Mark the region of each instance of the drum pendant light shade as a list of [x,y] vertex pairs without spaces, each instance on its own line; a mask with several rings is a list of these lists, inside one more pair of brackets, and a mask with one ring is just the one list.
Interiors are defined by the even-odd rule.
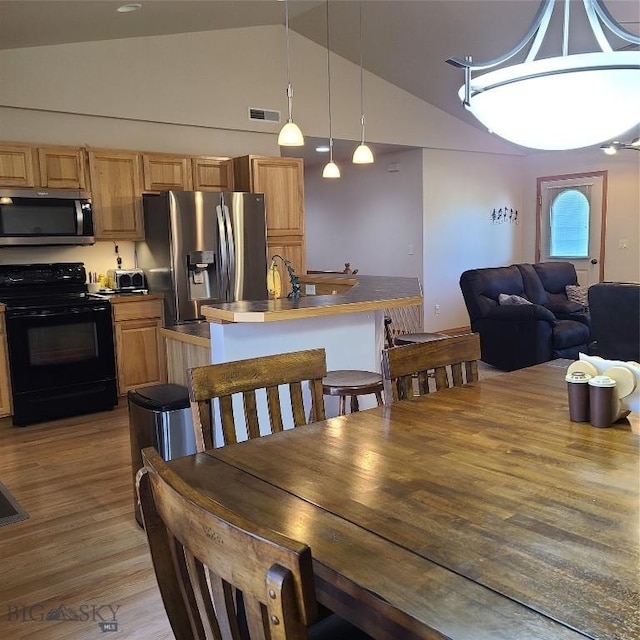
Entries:
[[370,148],[365,144],[360,144],[354,151],[352,161],[356,164],[366,164],[373,163],[374,159],[373,154]]
[[[472,91],[478,91],[471,98],[468,108],[489,130],[501,137],[526,147],[548,150],[574,149],[597,144],[626,132],[640,121],[640,52],[612,52],[608,53],[592,53],[540,60],[494,71],[475,78],[472,83]],[[463,98],[464,86],[458,94]],[[515,77],[523,78],[515,82],[511,80]],[[546,95],[553,99],[539,99]]]
[[[640,44],[640,37],[623,29],[613,18],[601,0],[581,0],[588,22],[600,50],[588,53],[569,54],[570,7],[576,3],[543,0],[528,32],[512,50],[495,59],[479,63],[473,62],[471,57],[448,59],[449,63],[464,70],[465,81],[458,94],[464,106],[493,133],[512,142],[527,147],[546,150],[568,150],[594,145],[623,134],[640,123],[640,51],[613,50],[604,31],[604,26],[618,38],[636,45]],[[561,56],[535,59],[546,36],[555,5],[564,7],[564,21]],[[523,63],[500,68],[472,78],[472,71],[485,71],[501,65],[521,52],[531,42],[530,48]]]
[[300,129],[293,121],[289,121],[284,125],[279,134],[278,139],[278,144],[281,146],[304,146],[304,138]]
[[278,144],[281,146],[304,146],[304,137],[299,127],[293,122],[292,113],[292,107],[293,91],[290,78],[289,31],[289,19],[288,0],[285,0],[285,22],[286,44],[287,74],[287,95],[288,117],[287,123],[282,128],[278,137]]
[[323,169],[322,178],[340,178],[340,171],[338,166],[332,161],[328,162]]

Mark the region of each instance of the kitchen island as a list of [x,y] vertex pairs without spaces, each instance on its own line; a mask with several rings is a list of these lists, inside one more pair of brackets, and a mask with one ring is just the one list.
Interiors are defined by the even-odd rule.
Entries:
[[[207,323],[210,343],[209,362],[217,363],[314,348],[325,348],[328,370],[357,369],[380,372],[381,368],[381,353],[384,346],[384,309],[422,304],[422,293],[418,278],[372,276],[311,274],[299,277],[303,295],[298,299],[283,298],[266,300],[225,303],[202,307],[202,312]],[[203,364],[203,342],[206,338],[206,326],[194,324],[165,329],[161,332],[167,341],[169,381],[186,385],[185,369]],[[337,414],[337,398],[326,398],[328,416]],[[362,398],[361,408],[375,406],[375,397]]]

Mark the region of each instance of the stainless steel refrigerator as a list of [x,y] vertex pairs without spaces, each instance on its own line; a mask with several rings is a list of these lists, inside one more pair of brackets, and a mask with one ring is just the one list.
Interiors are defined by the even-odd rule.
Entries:
[[235,192],[167,191],[156,194],[144,194],[143,199],[145,230],[145,240],[136,243],[137,265],[144,270],[150,292],[163,294],[165,301],[165,324],[170,325],[201,319],[201,307],[208,304],[244,300],[262,300],[268,297],[266,286],[267,261],[264,195]]

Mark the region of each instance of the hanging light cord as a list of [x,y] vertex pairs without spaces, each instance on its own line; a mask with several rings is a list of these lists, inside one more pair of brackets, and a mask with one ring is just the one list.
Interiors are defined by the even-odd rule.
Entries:
[[359,18],[360,22],[359,26],[360,30],[359,36],[360,42],[360,70],[361,116],[361,142],[364,146],[365,137],[364,130],[365,125],[364,104],[364,91],[363,68],[363,30],[362,7],[363,0],[359,0]]
[[328,81],[328,95],[329,135],[330,157],[330,161],[333,162],[333,147],[332,130],[331,107],[331,83],[330,60],[330,45],[329,22],[329,0],[326,1],[326,23],[327,45],[327,59]]
[[287,89],[288,109],[289,121],[292,122],[292,101],[293,93],[291,84],[290,69],[290,53],[289,30],[289,15],[288,0],[285,0],[285,19],[286,41],[287,78]]

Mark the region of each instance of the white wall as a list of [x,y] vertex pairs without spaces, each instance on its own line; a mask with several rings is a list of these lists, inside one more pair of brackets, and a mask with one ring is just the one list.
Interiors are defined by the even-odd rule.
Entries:
[[[117,268],[115,249],[114,243],[110,241],[100,241],[90,246],[20,247],[0,247],[0,264],[21,264],[59,262],[81,262],[85,264],[86,270],[106,275],[107,270]],[[122,241],[117,244],[122,263],[122,268],[131,268],[135,267],[134,256],[135,246],[133,242]]]
[[[286,69],[283,26],[262,27],[39,47],[0,51],[0,139],[5,140],[226,156],[233,157],[247,154],[280,155],[277,139],[280,124],[248,121],[248,107],[261,107],[286,111]],[[513,149],[509,146],[368,73],[365,77],[368,139],[381,142],[459,148]],[[307,136],[326,136],[328,127],[326,69],[326,49],[291,32],[292,73],[296,119]],[[332,61],[333,124],[335,137],[359,138],[359,68],[334,54]],[[111,242],[83,248],[2,249],[0,262],[83,260],[91,271],[105,271],[116,266]],[[119,243],[124,267],[134,266],[133,243]],[[406,263],[395,267],[388,257],[387,268],[399,272],[414,268]],[[409,262],[419,265],[419,242],[416,238],[416,252]],[[354,254],[353,262],[360,261],[360,254]]]
[[[418,277],[422,282],[422,155],[419,149],[379,156],[373,165],[354,165],[350,163],[340,163],[341,177],[338,181],[321,178],[322,165],[305,168],[306,244],[308,269],[340,270],[347,261],[362,274]],[[388,171],[390,165],[398,171]]]
[[[152,139],[147,128],[148,150],[181,150],[222,155],[227,153],[229,132],[253,132],[270,134],[277,154],[276,138],[280,124],[248,121],[249,106],[286,110],[286,67],[283,26],[272,26],[37,47],[0,51],[0,107],[29,109],[28,119],[37,124],[46,111],[114,118],[125,126],[127,120],[198,127],[203,137],[200,144],[188,133],[190,147],[177,146],[174,134],[166,136],[163,126],[156,128],[157,140]],[[514,147],[418,99],[369,73],[365,77],[368,139],[380,142],[445,148],[486,150],[518,154]],[[308,136],[328,135],[326,49],[292,32],[291,53],[296,121]],[[332,53],[332,109],[334,137],[358,139],[360,123],[359,67]],[[88,144],[103,144],[108,126],[104,120],[105,130],[76,135],[76,141]],[[0,137],[11,141],[16,136],[2,117],[0,121]],[[134,137],[128,145],[121,135],[113,139],[126,148],[137,148],[138,133],[127,127]],[[215,149],[207,143],[217,141],[207,130],[215,130],[223,143]]]
[[[528,207],[523,207],[522,184],[522,159],[486,153],[470,153],[425,149],[423,153],[424,253],[424,324],[426,332],[468,326],[469,320],[459,287],[459,279],[462,272],[468,269],[511,264],[522,260],[522,220],[531,215]],[[493,209],[503,207],[518,210],[519,223],[494,224],[490,217]],[[435,313],[434,305],[439,305],[439,315]]]

